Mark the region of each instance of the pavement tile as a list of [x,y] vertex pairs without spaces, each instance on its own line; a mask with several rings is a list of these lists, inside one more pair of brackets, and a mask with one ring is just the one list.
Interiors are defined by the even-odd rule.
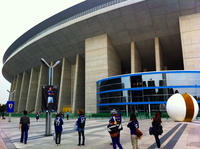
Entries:
[[[108,119],[87,119],[86,126],[85,134],[86,138],[86,145],[81,147],[77,146],[78,138],[78,133],[75,131],[73,131],[74,125],[76,120],[74,119],[68,120],[64,119],[64,123],[63,130],[61,145],[57,146],[54,141],[52,136],[47,136],[49,137],[44,136],[45,130],[45,119],[39,119],[39,122],[36,122],[34,118],[31,118],[31,126],[29,131],[29,135],[28,142],[26,145],[19,142],[20,138],[20,131],[18,128],[19,118],[12,118],[12,122],[8,124],[7,120],[0,120],[0,130],[5,134],[10,143],[14,144],[16,148],[23,149],[52,149],[56,148],[61,149],[112,149],[111,143],[111,139],[109,134],[107,131],[106,126],[108,122]],[[177,149],[195,149],[200,148],[200,121],[196,121],[192,123],[181,123],[181,126],[175,130],[171,136],[165,140],[161,146],[162,148],[168,143],[184,124],[187,124],[187,126],[182,134],[178,140],[171,140],[176,141],[174,148]],[[148,149],[151,145],[155,143],[154,137],[149,135],[148,129],[151,125],[151,120],[139,120],[140,125],[140,129],[143,133],[142,139],[138,141],[139,147],[141,149]],[[126,127],[129,119],[123,119],[123,129],[120,134],[120,141],[124,149],[132,149],[130,137],[130,130]],[[179,124],[169,119],[163,119],[162,122],[164,133],[159,137],[161,138],[174,127]],[[0,149],[7,149],[5,144],[0,136]]]

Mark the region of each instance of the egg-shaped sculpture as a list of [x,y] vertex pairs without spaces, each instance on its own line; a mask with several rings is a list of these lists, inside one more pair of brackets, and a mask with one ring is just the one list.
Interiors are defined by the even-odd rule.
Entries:
[[168,99],[166,106],[166,109],[168,114],[172,120],[177,121],[181,121],[190,122],[195,119],[198,113],[199,109],[198,103],[197,102],[195,98],[187,93],[181,94],[177,93],[173,95]]

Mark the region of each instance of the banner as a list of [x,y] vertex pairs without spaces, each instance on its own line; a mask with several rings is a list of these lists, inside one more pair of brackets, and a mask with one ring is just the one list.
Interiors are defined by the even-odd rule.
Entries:
[[46,85],[48,86],[43,86],[42,89],[42,111],[47,111],[56,112],[57,110],[58,100],[57,96],[58,98],[58,90],[56,86],[52,86]]
[[7,113],[13,113],[14,111],[14,101],[7,101]]

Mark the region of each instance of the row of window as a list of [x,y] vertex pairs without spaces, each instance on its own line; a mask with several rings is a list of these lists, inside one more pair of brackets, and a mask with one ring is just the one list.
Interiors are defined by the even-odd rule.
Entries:
[[172,86],[176,87],[181,86],[191,86],[189,87],[196,86],[200,86],[200,73],[182,73],[178,74],[172,73],[165,73],[161,74],[154,74],[148,75],[130,76],[118,78],[102,81],[97,83],[97,92],[101,92],[111,90],[121,89],[130,88],[136,88],[155,87]]
[[180,73],[160,73],[150,74],[146,73],[139,75],[130,75],[101,80],[97,82],[97,102],[98,112],[108,112],[113,109],[118,109],[125,112],[125,111],[129,110],[134,107],[135,110],[144,112],[148,111],[150,106],[151,111],[157,111],[155,110],[165,111],[165,104],[168,98],[175,93],[181,93],[179,94],[188,93],[193,96],[195,99],[200,101],[200,72],[186,73],[182,73],[185,71],[180,71]]

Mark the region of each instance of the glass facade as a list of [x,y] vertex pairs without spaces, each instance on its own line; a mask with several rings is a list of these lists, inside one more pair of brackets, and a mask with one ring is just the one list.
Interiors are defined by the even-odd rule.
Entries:
[[165,107],[167,99],[172,95],[177,92],[181,94],[188,93],[192,95],[196,100],[200,101],[200,71],[165,71],[161,72],[150,72],[124,75],[120,76],[112,77],[97,81],[97,102],[98,112],[108,112],[113,109],[118,109],[122,111],[130,110],[131,107],[138,111],[143,112],[148,112],[149,104],[151,111],[165,111]]

